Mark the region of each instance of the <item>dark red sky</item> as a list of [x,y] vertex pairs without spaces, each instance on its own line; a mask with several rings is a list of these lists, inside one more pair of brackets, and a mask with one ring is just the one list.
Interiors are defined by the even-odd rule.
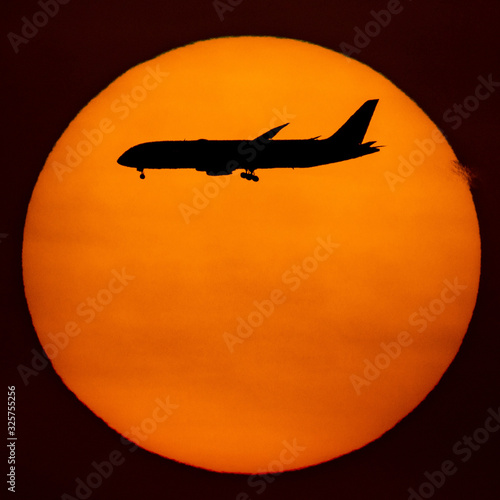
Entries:
[[412,414],[382,438],[359,451],[332,462],[280,477],[263,491],[247,484],[247,477],[219,475],[177,464],[140,450],[131,454],[117,435],[74,398],[49,366],[24,387],[16,366],[31,363],[30,349],[39,347],[24,298],[21,273],[22,231],[29,197],[48,153],[71,119],[96,94],[127,69],[166,50],[200,39],[229,35],[271,35],[302,39],[337,50],[342,42],[353,44],[356,26],[362,30],[373,17],[370,11],[386,9],[388,1],[282,1],[244,0],[220,21],[211,1],[72,1],[66,4],[16,55],[6,35],[11,31],[20,35],[23,15],[31,19],[41,6],[35,1],[8,1],[2,17],[4,73],[3,84],[5,134],[0,233],[9,234],[0,244],[4,340],[8,354],[5,383],[17,386],[17,475],[19,498],[60,498],[64,492],[74,495],[77,477],[85,478],[92,469],[91,462],[107,460],[112,450],[120,450],[126,461],[92,494],[93,499],[169,497],[183,499],[207,498],[236,499],[241,491],[251,498],[406,499],[409,489],[425,481],[424,471],[435,472],[447,458],[458,462],[458,470],[433,497],[438,499],[497,498],[500,488],[497,472],[500,433],[494,434],[465,464],[452,452],[455,443],[485,423],[488,408],[499,408],[498,317],[494,307],[498,302],[498,201],[499,175],[497,146],[500,87],[459,125],[445,112],[474,93],[480,76],[500,82],[500,54],[497,31],[500,8],[498,1],[401,1],[402,9],[355,57],[385,75],[415,100],[446,135],[460,160],[477,175],[473,190],[481,229],[483,249],[483,267],[477,308],[461,351],[436,389]]

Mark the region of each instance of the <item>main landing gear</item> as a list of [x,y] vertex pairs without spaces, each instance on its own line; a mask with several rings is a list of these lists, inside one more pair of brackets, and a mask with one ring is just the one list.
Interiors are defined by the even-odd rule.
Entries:
[[145,175],[143,171],[142,170],[138,170],[141,172],[140,175],[140,179],[145,179]]
[[251,180],[255,182],[258,182],[260,178],[252,173],[245,172],[240,174],[241,177],[247,180]]

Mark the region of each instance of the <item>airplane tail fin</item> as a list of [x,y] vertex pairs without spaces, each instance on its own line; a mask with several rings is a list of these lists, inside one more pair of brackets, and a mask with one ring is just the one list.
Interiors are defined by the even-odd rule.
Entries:
[[365,102],[347,121],[338,131],[326,140],[333,140],[348,144],[361,144],[363,140],[379,99],[373,99]]

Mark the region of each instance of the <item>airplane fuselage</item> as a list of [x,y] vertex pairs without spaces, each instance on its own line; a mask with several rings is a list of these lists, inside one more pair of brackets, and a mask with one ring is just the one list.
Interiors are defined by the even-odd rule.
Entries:
[[237,169],[252,171],[258,169],[281,168],[307,168],[346,160],[377,152],[378,148],[372,147],[370,143],[348,146],[333,143],[329,140],[276,140],[265,142],[229,140],[207,140],[201,139],[194,141],[166,141],[152,142],[140,144],[130,149],[117,161],[121,164],[139,170],[146,169],[173,169],[192,168],[209,173],[223,175],[228,174]]

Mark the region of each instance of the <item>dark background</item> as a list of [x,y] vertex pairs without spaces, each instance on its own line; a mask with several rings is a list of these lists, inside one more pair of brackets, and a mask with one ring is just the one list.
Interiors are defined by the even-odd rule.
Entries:
[[253,499],[407,499],[409,487],[417,488],[425,479],[424,472],[438,470],[444,460],[453,459],[459,471],[434,493],[435,499],[499,499],[500,432],[493,435],[465,464],[452,452],[453,444],[485,423],[488,409],[500,406],[499,381],[498,254],[499,176],[498,147],[500,88],[455,130],[443,118],[444,111],[474,93],[480,75],[500,82],[499,2],[495,0],[456,1],[402,0],[403,11],[355,57],[386,76],[418,103],[447,136],[460,161],[471,168],[476,177],[473,192],[481,228],[482,248],[482,277],[476,310],[461,350],[438,386],[416,410],[380,439],[362,449],[334,461],[277,477],[261,494],[247,484],[247,476],[217,474],[172,462],[140,449],[132,454],[120,442],[120,437],[76,399],[49,366],[25,387],[16,370],[20,363],[30,366],[32,348],[40,348],[24,298],[21,267],[22,235],[27,206],[38,175],[53,145],[77,113],[98,93],[127,69],[168,50],[193,41],[225,35],[271,35],[302,39],[336,50],[341,42],[353,43],[355,26],[362,29],[372,17],[369,11],[385,9],[389,1],[282,1],[244,0],[220,21],[211,0],[158,1],[74,0],[60,7],[59,13],[15,54],[6,36],[10,31],[20,35],[23,15],[31,19],[40,8],[35,0],[10,0],[2,2],[2,119],[4,132],[0,232],[9,235],[0,242],[2,310],[2,338],[6,372],[5,385],[17,386],[17,497],[24,499],[57,499],[65,492],[75,496],[76,477],[84,478],[92,471],[91,462],[107,460],[111,451],[120,449],[126,461],[92,494],[91,499],[167,498],[180,499],[236,499],[241,491]]

